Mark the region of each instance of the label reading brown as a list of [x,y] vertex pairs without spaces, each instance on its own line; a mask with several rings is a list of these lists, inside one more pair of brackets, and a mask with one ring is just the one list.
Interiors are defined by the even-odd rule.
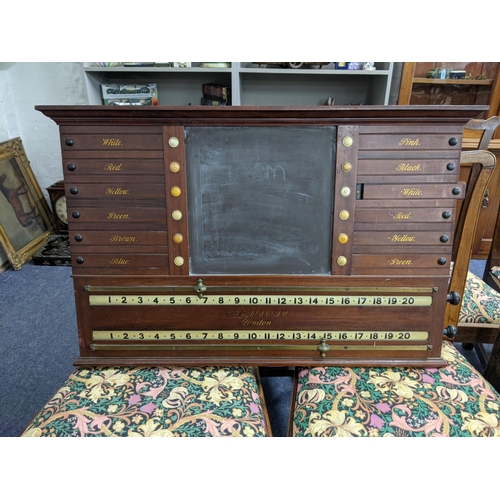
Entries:
[[109,238],[110,243],[111,242],[120,242],[118,243],[127,242],[137,242],[137,238],[134,236],[126,236],[114,235]]

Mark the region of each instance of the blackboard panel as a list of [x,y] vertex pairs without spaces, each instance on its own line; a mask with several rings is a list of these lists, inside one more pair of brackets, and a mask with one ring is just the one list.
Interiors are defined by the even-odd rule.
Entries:
[[190,268],[192,274],[331,274],[331,260],[333,189],[336,140],[336,127],[186,127],[186,161],[187,165],[190,245]]

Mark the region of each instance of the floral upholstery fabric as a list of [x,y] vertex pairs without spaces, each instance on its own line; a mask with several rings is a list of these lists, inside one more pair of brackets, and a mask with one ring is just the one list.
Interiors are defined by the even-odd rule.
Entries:
[[298,372],[292,418],[292,435],[298,437],[342,437],[351,436],[370,437],[485,436],[500,437],[500,395],[492,387],[468,362],[451,343],[444,342],[442,355],[449,365],[438,369],[421,368],[331,367],[305,368]]
[[500,266],[495,266],[490,269],[490,273],[494,275],[495,277],[500,278]]
[[148,437],[253,436],[266,436],[270,434],[265,407],[256,369],[249,367],[165,368],[146,368],[114,367],[108,368],[76,369],[63,386],[38,414],[23,433],[22,437],[64,437],[69,436]]
[[466,284],[459,318],[459,322],[470,323],[500,323],[500,294],[493,289],[472,273],[468,272]]

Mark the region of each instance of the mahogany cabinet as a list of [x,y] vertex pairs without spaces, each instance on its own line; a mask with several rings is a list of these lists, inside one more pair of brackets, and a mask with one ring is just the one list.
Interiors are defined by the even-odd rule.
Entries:
[[79,365],[218,364],[236,363],[273,366],[316,365],[442,365],[441,346],[457,202],[463,198],[466,186],[458,177],[464,123],[487,109],[483,106],[449,106],[443,109],[429,106],[297,107],[170,107],[40,106],[36,108],[59,125],[68,213],[80,350]]

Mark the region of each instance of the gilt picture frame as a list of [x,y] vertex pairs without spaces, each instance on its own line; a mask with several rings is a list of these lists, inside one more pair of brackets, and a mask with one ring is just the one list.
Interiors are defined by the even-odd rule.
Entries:
[[17,137],[13,139],[0,143],[0,245],[5,253],[12,267],[16,270],[20,270],[24,264],[30,260],[34,254],[44,243],[54,228],[50,209],[36,180],[25,152],[21,138]]

